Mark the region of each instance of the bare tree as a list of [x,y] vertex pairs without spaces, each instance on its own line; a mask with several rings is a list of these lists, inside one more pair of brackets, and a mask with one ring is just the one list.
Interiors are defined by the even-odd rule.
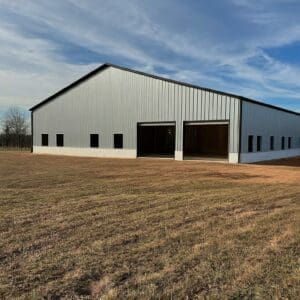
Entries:
[[20,109],[16,107],[10,107],[5,116],[4,123],[5,128],[9,129],[10,134],[22,135],[26,135],[28,133],[28,129],[29,127],[24,113],[22,113]]
[[4,136],[6,147],[22,147],[24,146],[24,142],[26,138],[28,133],[29,125],[26,119],[25,115],[19,108],[15,107],[10,107],[4,117],[4,119],[2,123],[2,136]]

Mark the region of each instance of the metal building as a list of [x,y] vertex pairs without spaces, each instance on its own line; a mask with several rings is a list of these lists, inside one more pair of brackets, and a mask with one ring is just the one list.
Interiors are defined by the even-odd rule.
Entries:
[[30,109],[32,114],[32,131],[33,139],[32,152],[37,153],[103,157],[135,158],[141,156],[172,157],[177,160],[188,159],[216,159],[225,160],[231,163],[244,163],[288,157],[300,155],[300,114],[292,111],[259,102],[235,95],[188,84],[156,76],[110,64],[104,64],[98,68]]

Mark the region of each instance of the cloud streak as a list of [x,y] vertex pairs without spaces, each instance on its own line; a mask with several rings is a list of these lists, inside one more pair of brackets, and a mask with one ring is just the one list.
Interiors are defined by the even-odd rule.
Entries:
[[233,0],[204,2],[171,0],[159,1],[134,0],[96,1],[27,1],[21,7],[17,1],[0,0],[0,91],[0,109],[13,104],[27,108],[105,61],[109,61],[115,63],[209,87],[240,94],[284,106],[293,109],[300,110],[300,66],[271,56],[268,50],[292,45],[300,40],[300,30],[297,13],[300,8],[300,4],[293,0],[253,1]]

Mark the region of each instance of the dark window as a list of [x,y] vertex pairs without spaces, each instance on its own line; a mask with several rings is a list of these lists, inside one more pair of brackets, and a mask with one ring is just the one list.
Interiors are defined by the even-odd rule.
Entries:
[[56,145],[59,147],[63,147],[64,145],[64,135],[62,134],[56,134]]
[[97,134],[90,134],[90,147],[94,148],[98,148],[99,146],[99,135]]
[[291,149],[292,145],[291,147],[292,142],[292,138],[290,137],[288,137],[288,149]]
[[123,134],[114,134],[114,148],[123,148]]
[[270,139],[270,150],[274,150],[274,136],[271,136]]
[[285,137],[282,137],[281,140],[281,149],[284,150],[285,148]]
[[42,146],[48,146],[48,134],[42,134]]
[[248,152],[253,152],[253,135],[249,135],[248,138]]
[[261,136],[257,136],[257,152],[260,152],[261,151],[262,137]]

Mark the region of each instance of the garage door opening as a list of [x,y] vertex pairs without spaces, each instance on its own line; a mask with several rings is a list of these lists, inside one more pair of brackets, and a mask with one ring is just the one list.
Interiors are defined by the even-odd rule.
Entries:
[[174,158],[175,148],[175,123],[142,123],[137,125],[137,155],[140,157],[167,157]]
[[184,123],[184,146],[183,153],[185,159],[218,159],[223,160],[228,159],[228,137],[229,139],[228,128],[229,128],[228,123]]

